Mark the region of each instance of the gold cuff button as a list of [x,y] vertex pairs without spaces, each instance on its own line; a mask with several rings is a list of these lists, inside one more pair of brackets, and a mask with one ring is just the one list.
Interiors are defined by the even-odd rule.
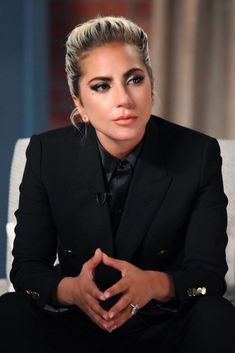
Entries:
[[197,288],[189,288],[187,291],[188,296],[193,297],[197,296],[198,295],[204,295],[208,292],[207,291],[206,287],[199,287]]
[[167,254],[167,250],[165,249],[162,250],[158,252],[158,256],[162,256],[161,257],[166,255]]
[[34,291],[28,290],[26,290],[26,293],[30,295],[33,300],[38,300],[40,297],[39,293]]
[[207,291],[205,287],[199,287],[197,290],[197,294],[204,295],[205,295]]

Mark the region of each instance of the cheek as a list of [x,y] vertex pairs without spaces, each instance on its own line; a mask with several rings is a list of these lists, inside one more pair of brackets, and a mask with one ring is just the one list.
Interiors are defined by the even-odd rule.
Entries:
[[103,126],[103,124],[107,124],[107,119],[109,115],[111,112],[110,102],[108,99],[104,98],[98,97],[95,95],[84,104],[85,110],[91,124],[96,128]]
[[145,93],[144,94],[140,94],[139,99],[140,104],[141,102],[142,107],[146,109],[146,110],[151,109],[152,109],[153,102],[152,95],[152,90],[150,89],[146,89]]
[[106,108],[108,103],[108,100],[103,98],[103,97],[96,94],[92,92],[93,93],[88,94],[84,100],[84,107],[88,115],[97,115],[102,114],[102,110],[103,112]]
[[107,115],[107,114],[110,110],[110,103],[107,99],[103,98],[103,100],[98,100],[94,102],[93,103],[91,107],[90,112],[93,116],[99,118],[99,119]]
[[89,104],[93,107],[97,108],[98,109],[104,107],[109,104],[110,100],[111,102],[112,95],[108,92],[99,93],[97,92],[90,92],[88,96],[88,104]]

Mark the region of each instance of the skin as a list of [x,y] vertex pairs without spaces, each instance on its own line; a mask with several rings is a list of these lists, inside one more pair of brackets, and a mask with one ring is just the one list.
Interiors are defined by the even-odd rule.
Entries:
[[[96,130],[97,135],[104,148],[112,154],[120,158],[129,153],[140,141],[144,134],[146,125],[150,117],[152,108],[152,82],[149,77],[145,66],[140,59],[140,56],[135,47],[126,44],[118,43],[111,43],[92,50],[86,55],[81,64],[83,73],[79,83],[81,98],[73,97],[74,102],[83,118],[91,123]],[[132,117],[132,119],[116,120],[122,116],[125,118]]]
[[[90,122],[94,127],[101,143],[108,152],[119,158],[126,156],[141,140],[145,132],[145,128],[151,114],[152,104],[152,94],[153,84],[136,48],[123,43],[110,43],[90,51],[82,61],[82,76],[79,83],[81,96],[73,99],[83,119]],[[149,271],[143,270],[127,262],[112,258],[97,248],[93,257],[85,263],[79,275],[75,277],[66,277],[62,279],[57,288],[57,300],[62,304],[77,305],[82,310],[101,328],[110,332],[121,326],[132,317],[130,303],[138,304],[141,309],[152,299],[164,302],[174,297],[174,288],[172,280],[168,274],[157,271]],[[95,284],[94,270],[101,262],[120,271],[123,278],[102,293]],[[119,293],[123,295],[109,311],[104,310],[99,303]]]

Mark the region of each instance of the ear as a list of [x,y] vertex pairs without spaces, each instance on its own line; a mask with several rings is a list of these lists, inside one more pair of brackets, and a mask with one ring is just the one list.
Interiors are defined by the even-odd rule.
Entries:
[[86,116],[85,109],[83,107],[83,106],[80,99],[78,97],[74,96],[72,96],[73,101],[75,105],[78,109],[79,113],[81,116],[82,118],[85,114]]
[[79,114],[81,117],[83,122],[88,123],[89,121],[88,116],[87,118],[86,112],[83,106],[81,101],[78,97],[74,96],[72,96],[73,101],[79,112]]

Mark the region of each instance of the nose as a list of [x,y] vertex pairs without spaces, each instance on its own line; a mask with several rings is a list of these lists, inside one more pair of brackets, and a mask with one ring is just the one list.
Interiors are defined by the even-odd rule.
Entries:
[[120,107],[130,108],[132,106],[133,102],[132,98],[129,92],[128,91],[127,87],[121,85],[117,87],[117,106]]

